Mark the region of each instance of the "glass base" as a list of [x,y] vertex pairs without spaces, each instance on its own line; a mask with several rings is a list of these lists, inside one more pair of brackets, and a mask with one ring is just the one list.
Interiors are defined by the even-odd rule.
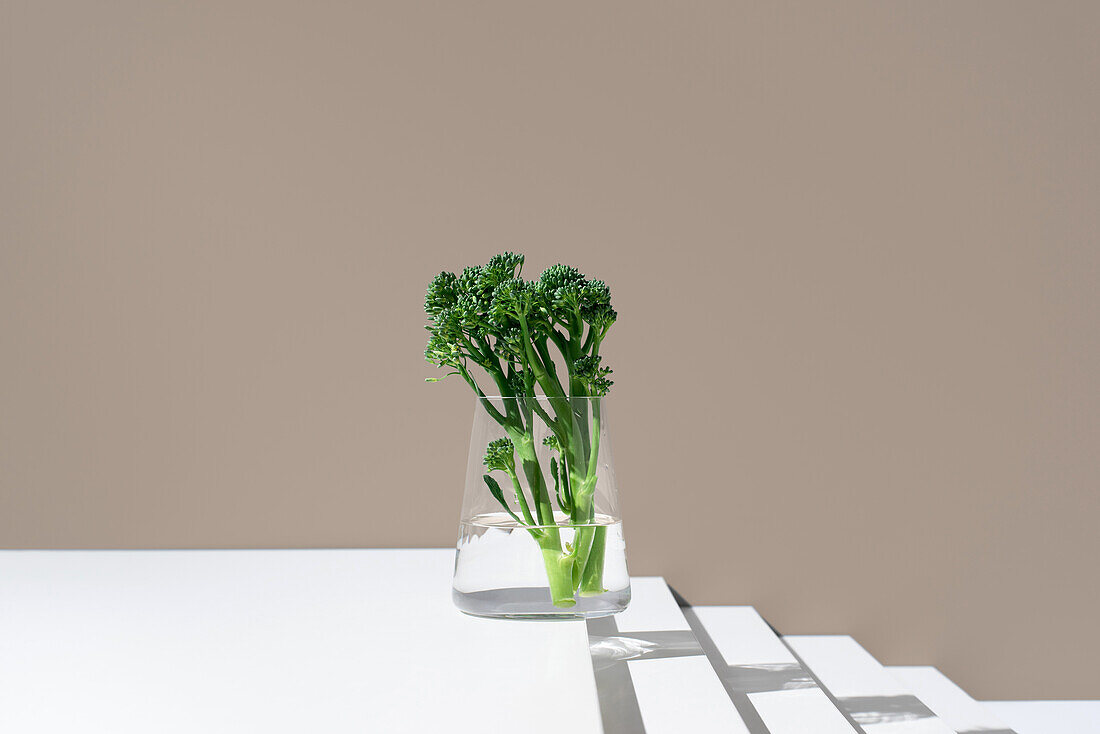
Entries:
[[454,604],[463,612],[473,616],[492,618],[544,620],[583,619],[609,616],[625,610],[631,598],[630,587],[589,597],[579,596],[574,606],[566,608],[553,606],[548,587],[536,587],[505,588],[473,592],[462,592],[456,589],[451,590]]
[[[624,610],[631,599],[621,520],[598,514],[595,523],[583,526],[556,525],[539,527],[543,534],[537,541],[530,527],[521,526],[505,513],[488,513],[462,522],[456,558],[452,597],[457,607],[465,613],[480,617],[526,619],[582,619],[612,615]],[[572,576],[572,560],[566,557],[578,539],[586,539],[592,547],[598,548],[599,570],[589,579],[577,579]],[[568,519],[561,515],[558,520],[564,523]],[[558,558],[566,561],[557,566]]]

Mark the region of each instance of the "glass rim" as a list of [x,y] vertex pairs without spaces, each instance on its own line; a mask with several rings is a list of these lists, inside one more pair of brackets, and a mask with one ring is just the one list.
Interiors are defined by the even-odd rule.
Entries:
[[622,518],[618,517],[614,518],[614,522],[608,523],[600,523],[554,524],[529,525],[493,524],[476,522],[476,516],[472,518],[465,518],[460,520],[460,524],[469,525],[486,528],[506,528],[510,530],[533,530],[554,528],[561,529],[569,529],[609,527],[613,525],[622,523]]
[[[487,395],[483,396],[474,396],[475,401],[488,400],[526,400],[531,398],[528,396],[512,396]],[[602,400],[608,396],[570,396],[568,395],[563,398],[569,400]],[[535,400],[550,400],[555,398],[542,394],[534,395]]]

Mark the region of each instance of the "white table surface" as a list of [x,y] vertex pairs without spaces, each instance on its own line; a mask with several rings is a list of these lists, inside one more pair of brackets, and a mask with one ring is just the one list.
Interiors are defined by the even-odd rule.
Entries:
[[868,734],[956,734],[956,730],[943,721],[927,704],[921,701],[904,681],[893,675],[851,637],[839,636],[784,636],[784,640],[834,698],[842,709]]
[[991,731],[996,732],[1010,730],[1010,726],[986,705],[975,700],[935,667],[926,666],[892,666],[885,669],[889,674],[906,686],[926,705],[956,732]]
[[[584,622],[531,623],[477,619],[459,613],[449,599],[453,550],[307,550],[303,551],[0,551],[0,733],[66,732],[159,733],[271,732],[562,732],[595,734],[602,729]],[[568,711],[567,723],[557,712]]]
[[981,702],[997,716],[1008,724],[1018,734],[1100,734],[1100,701],[1093,700],[1077,701],[1005,701]]
[[696,606],[688,611],[697,628],[697,633],[729,695],[742,709],[753,733],[782,734],[855,734],[857,730],[839,710],[755,609],[747,606]]
[[[596,734],[608,723],[607,734],[646,729],[646,734],[698,731],[772,731],[848,731],[849,725],[811,681],[794,681],[775,692],[737,687],[738,676],[759,667],[775,675],[798,663],[750,607],[697,607],[687,612],[713,650],[714,668],[661,578],[632,579],[636,597],[627,612],[599,623],[486,621],[461,614],[449,600],[453,550],[143,551],[0,551],[0,733],[257,732],[500,732]],[[1007,702],[985,704],[1020,734],[1100,733],[1100,702]],[[855,672],[833,669],[852,656],[801,646],[808,665],[842,693]],[[735,710],[743,692],[756,710],[744,721]],[[853,695],[894,695],[863,684]],[[867,654],[859,671],[885,672]]]
[[662,577],[631,578],[632,600],[628,609],[610,619],[595,620],[588,625],[593,660],[600,672],[597,678],[600,699],[603,703],[604,734],[751,734],[711,665],[684,615]]

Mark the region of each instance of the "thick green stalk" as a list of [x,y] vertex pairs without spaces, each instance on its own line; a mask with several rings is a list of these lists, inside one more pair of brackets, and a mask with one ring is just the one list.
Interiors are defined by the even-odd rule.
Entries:
[[593,538],[588,559],[582,572],[579,590],[580,596],[597,596],[605,591],[602,581],[606,546],[606,540],[607,526],[600,525],[593,528]]
[[602,580],[606,532],[606,527],[594,526],[594,494],[599,455],[601,421],[600,400],[594,398],[591,402],[592,420],[590,436],[590,453],[586,467],[587,472],[582,485],[582,496],[575,498],[575,506],[580,506],[581,510],[576,520],[587,524],[577,529],[574,542],[576,557],[573,575],[575,585],[583,596],[597,595],[604,592]]
[[[582,519],[583,524],[577,526],[574,533],[572,554],[574,558],[572,581],[574,588],[580,589],[583,579],[584,571],[589,560],[592,549],[594,536],[594,527]],[[590,497],[586,497],[583,503],[588,505],[588,509],[581,511],[587,514],[591,514],[591,502]]]
[[575,559],[572,554],[563,552],[560,535],[554,516],[552,503],[536,453],[531,435],[527,433],[518,440],[512,438],[530,487],[541,534],[538,542],[542,551],[553,604],[559,607],[571,607],[575,605],[574,591],[576,587],[573,582]]
[[544,563],[547,573],[552,602],[555,607],[567,608],[575,606],[576,602],[572,580],[574,566],[572,557],[561,553],[561,548],[545,540],[545,535],[544,540],[540,541]]

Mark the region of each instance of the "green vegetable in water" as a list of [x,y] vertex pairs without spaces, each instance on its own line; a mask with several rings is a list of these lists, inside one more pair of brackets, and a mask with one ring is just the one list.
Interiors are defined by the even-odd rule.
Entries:
[[[600,433],[600,400],[613,384],[598,351],[617,314],[610,304],[610,290],[603,281],[586,279],[576,268],[559,264],[546,269],[536,281],[521,279],[524,256],[505,252],[482,266],[466,267],[460,274],[441,272],[429,285],[425,300],[429,337],[425,355],[428,361],[463,378],[479,398],[482,406],[508,436],[491,442],[486,450],[484,480],[490,492],[520,526],[525,527],[541,548],[554,605],[574,607],[577,595],[590,596],[605,592],[602,583],[605,527],[594,525],[596,476]],[[544,442],[556,455],[548,462],[552,491],[535,452],[535,419],[545,424],[550,432]],[[487,398],[471,368],[475,365],[485,372],[503,398],[501,410]],[[576,529],[572,543],[563,545],[554,514],[554,501]],[[505,476],[520,512],[513,512],[493,471]],[[551,355],[551,344],[560,357],[562,370]],[[520,480],[520,471],[527,482],[529,500]]]

